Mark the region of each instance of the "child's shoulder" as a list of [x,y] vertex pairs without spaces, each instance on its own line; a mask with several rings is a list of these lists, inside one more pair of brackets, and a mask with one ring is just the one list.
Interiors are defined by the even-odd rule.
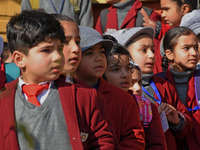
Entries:
[[127,92],[116,86],[110,84],[105,81],[105,80],[101,78],[100,80],[99,87],[102,92],[103,89],[104,92],[108,92],[114,95],[119,96],[126,96],[126,95],[130,96],[131,95]]
[[169,83],[166,79],[166,72],[162,72],[160,73],[159,73],[153,76],[152,79],[155,84],[157,83],[158,84],[168,84]]

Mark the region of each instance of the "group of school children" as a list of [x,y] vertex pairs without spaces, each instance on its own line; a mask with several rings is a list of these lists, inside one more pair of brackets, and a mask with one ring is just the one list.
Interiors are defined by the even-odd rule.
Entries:
[[[138,19],[132,20],[129,26],[115,26],[110,22],[105,29],[106,33],[102,35],[95,29],[85,26],[78,26],[76,22],[68,16],[60,14],[49,14],[42,10],[25,10],[11,18],[6,27],[8,44],[16,66],[20,68],[21,75],[13,82],[5,83],[5,75],[1,72],[0,111],[0,150],[52,150],[56,149],[63,150],[78,150],[85,149],[108,150],[115,149],[130,150],[134,149],[139,150],[148,149],[157,150],[181,150],[200,149],[200,125],[199,98],[200,72],[197,67],[199,59],[199,32],[200,26],[196,18],[193,24],[190,15],[195,16],[200,12],[196,10],[189,13],[191,6],[189,2],[181,4],[174,0],[161,0],[162,17],[171,28],[166,31],[165,25],[149,18],[144,9],[140,10],[144,17],[143,25],[149,27],[131,27]],[[162,60],[155,55],[158,47],[155,42],[155,34],[160,42],[160,50],[163,55]],[[159,64],[162,65],[163,72],[155,71],[155,66]],[[116,4],[116,7],[130,5],[128,0],[123,3]],[[109,10],[111,14],[116,13],[115,4]],[[140,2],[136,0],[134,7],[140,7]],[[157,24],[155,28],[150,27],[149,22]],[[156,29],[160,23],[163,28]],[[182,24],[181,20],[187,22]]]

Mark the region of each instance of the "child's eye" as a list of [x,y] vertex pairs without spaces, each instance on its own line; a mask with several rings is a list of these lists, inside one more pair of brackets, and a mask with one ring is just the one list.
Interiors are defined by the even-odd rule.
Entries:
[[65,40],[64,44],[67,45],[69,44],[69,41],[67,40]]
[[156,52],[155,51],[155,49],[151,49],[152,53]]
[[63,50],[63,47],[61,47],[57,50],[60,52],[64,51]]
[[52,50],[49,49],[44,49],[40,52],[48,53]]
[[143,50],[141,51],[146,53],[147,51],[147,49],[141,49]]
[[80,41],[76,41],[76,44],[79,46],[80,45]]
[[142,80],[139,80],[138,84],[139,82],[139,85],[142,85]]
[[83,54],[85,55],[92,55],[94,53],[92,51],[88,51]]
[[194,49],[197,51],[200,50],[198,48],[198,44],[197,47],[196,45]]
[[189,50],[189,47],[183,47],[184,50]]
[[130,71],[131,69],[130,65],[129,67],[128,65],[126,68],[126,71]]
[[112,69],[112,72],[116,72],[119,71],[119,68],[116,68]]
[[101,54],[105,54],[105,49],[103,48],[101,48],[101,52],[100,50]]

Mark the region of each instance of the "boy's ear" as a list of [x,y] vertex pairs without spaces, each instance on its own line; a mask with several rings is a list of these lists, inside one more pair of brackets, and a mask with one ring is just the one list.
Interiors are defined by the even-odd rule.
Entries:
[[18,51],[14,51],[13,54],[13,59],[16,65],[20,68],[24,68],[25,66],[25,57],[26,57],[24,53],[23,55],[23,53]]
[[182,5],[181,10],[183,14],[184,15],[190,12],[190,6],[187,4],[183,4],[183,7]]
[[171,61],[173,61],[174,57],[174,56],[171,50],[167,49],[165,52],[166,57]]

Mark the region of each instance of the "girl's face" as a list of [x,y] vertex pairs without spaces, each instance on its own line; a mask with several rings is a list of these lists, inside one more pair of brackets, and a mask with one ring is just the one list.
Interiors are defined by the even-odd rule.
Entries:
[[175,71],[179,72],[183,72],[188,70],[193,69],[195,68],[198,61],[198,56],[199,54],[198,49],[198,45],[196,36],[192,34],[188,35],[183,35],[178,38],[177,43],[172,53],[170,50],[166,50],[166,55],[169,60],[173,61],[172,66]]
[[161,15],[164,20],[167,24],[172,27],[179,26],[181,19],[182,18],[184,14],[181,8],[179,9],[176,3],[176,2],[169,0],[160,0],[161,7],[162,9],[162,13]]
[[127,48],[131,55],[135,63],[138,64],[141,69],[143,74],[148,74],[153,72],[154,62],[155,64],[154,47],[155,49],[153,41],[148,35],[140,35],[134,39],[133,43],[128,46]]
[[108,61],[108,65],[105,74],[107,81],[107,82],[120,88],[126,91],[128,90],[131,84],[131,66],[129,62],[129,56],[127,55],[123,55],[123,54],[118,57],[117,55],[110,56],[109,55],[107,59]]
[[82,53],[81,51],[80,44],[80,39],[78,27],[75,23],[66,21],[60,21],[63,28],[65,32],[66,41],[65,41],[64,45],[63,52],[65,59],[65,65],[62,74],[66,74],[70,72],[75,72],[80,62]]
[[82,53],[82,58],[80,63],[77,69],[76,74],[78,79],[85,82],[90,85],[97,81],[100,77],[102,77],[105,71],[107,66],[107,62],[105,54],[105,49],[104,49],[102,44],[100,43],[99,43],[95,45],[86,50]]
[[132,70],[132,84],[130,88],[133,92],[134,95],[137,95],[142,96],[142,87],[141,89],[142,83],[142,79],[140,70],[138,70],[135,66]]

